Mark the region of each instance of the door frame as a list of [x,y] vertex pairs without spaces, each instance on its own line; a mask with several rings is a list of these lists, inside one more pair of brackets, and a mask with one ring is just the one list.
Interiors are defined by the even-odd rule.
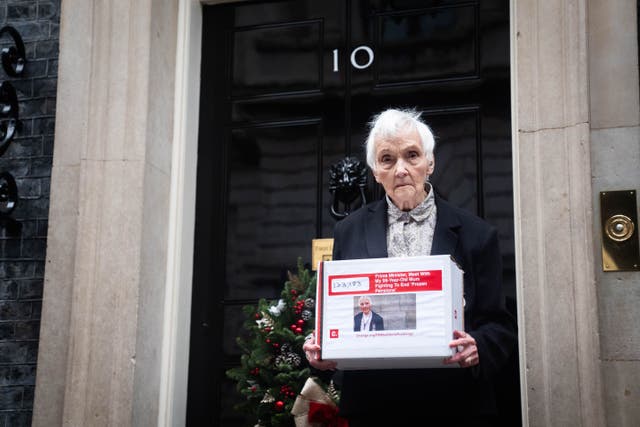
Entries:
[[[544,425],[548,420],[577,416],[584,425],[598,425],[604,414],[598,358],[597,318],[593,251],[589,243],[593,242],[589,142],[589,100],[585,89],[588,82],[586,0],[577,0],[569,5],[548,7],[538,0],[510,1],[511,93],[516,282],[519,332],[521,403],[523,425]],[[159,408],[159,425],[183,425],[186,415],[186,403],[189,349],[190,312],[193,259],[193,232],[195,221],[195,201],[201,41],[203,5],[238,2],[247,0],[179,0],[172,165],[171,204],[171,226],[168,251],[168,272],[165,303],[163,362]],[[545,238],[551,228],[571,232],[560,243],[572,253],[568,265],[547,264],[544,260],[553,255],[554,245]],[[577,219],[554,211],[544,196],[557,194],[576,212],[586,212]],[[553,402],[553,390],[559,386],[565,387],[565,392],[577,396],[569,402]],[[555,165],[569,168],[564,179],[550,179],[544,171]],[[574,361],[575,371],[565,372],[557,354],[567,355],[562,359]],[[546,140],[551,140],[561,149],[551,152],[546,150]],[[550,329],[551,323],[566,322],[566,328]],[[558,286],[564,299],[560,300],[550,293]],[[561,49],[552,48],[553,43],[563,45]],[[550,286],[550,278],[558,282]]]

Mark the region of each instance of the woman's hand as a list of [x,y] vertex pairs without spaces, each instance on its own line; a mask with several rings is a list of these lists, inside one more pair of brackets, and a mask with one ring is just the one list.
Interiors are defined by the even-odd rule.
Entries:
[[449,364],[458,363],[462,367],[471,367],[479,364],[479,355],[475,339],[469,334],[463,331],[454,330],[454,339],[449,344],[449,348],[457,347],[458,351],[455,355],[445,358],[443,362],[445,364]]
[[337,362],[333,361],[325,360],[320,359],[320,353],[321,347],[316,343],[315,338],[315,333],[308,336],[303,346],[303,351],[305,352],[306,358],[311,366],[316,369],[325,371],[326,370],[335,370],[337,366]]

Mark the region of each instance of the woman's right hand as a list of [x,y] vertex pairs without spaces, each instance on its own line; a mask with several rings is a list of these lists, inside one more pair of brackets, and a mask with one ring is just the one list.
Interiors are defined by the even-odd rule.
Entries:
[[307,337],[303,346],[303,350],[305,353],[306,358],[311,366],[316,369],[325,371],[326,370],[335,370],[337,366],[337,362],[328,360],[322,360],[320,357],[320,353],[321,347],[316,343],[315,336],[315,332]]

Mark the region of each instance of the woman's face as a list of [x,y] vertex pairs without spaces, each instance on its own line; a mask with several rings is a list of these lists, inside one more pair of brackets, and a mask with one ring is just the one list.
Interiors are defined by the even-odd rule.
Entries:
[[433,159],[429,160],[423,149],[419,135],[415,129],[389,139],[375,139],[375,153],[376,165],[374,173],[375,180],[382,185],[386,193],[397,207],[403,210],[411,210],[423,201],[426,196],[424,185],[428,176],[433,173],[434,165]]
[[366,299],[359,301],[359,305],[361,310],[364,314],[368,314],[369,313],[371,308],[370,303],[370,301]]

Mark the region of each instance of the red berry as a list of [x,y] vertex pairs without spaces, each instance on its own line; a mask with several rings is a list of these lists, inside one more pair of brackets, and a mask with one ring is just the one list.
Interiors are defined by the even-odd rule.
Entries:
[[298,325],[300,326],[304,325],[304,321],[305,322],[303,319],[299,319],[297,322]]
[[278,402],[275,402],[275,406],[278,411],[281,411],[284,407],[284,402],[280,401],[276,401]]

